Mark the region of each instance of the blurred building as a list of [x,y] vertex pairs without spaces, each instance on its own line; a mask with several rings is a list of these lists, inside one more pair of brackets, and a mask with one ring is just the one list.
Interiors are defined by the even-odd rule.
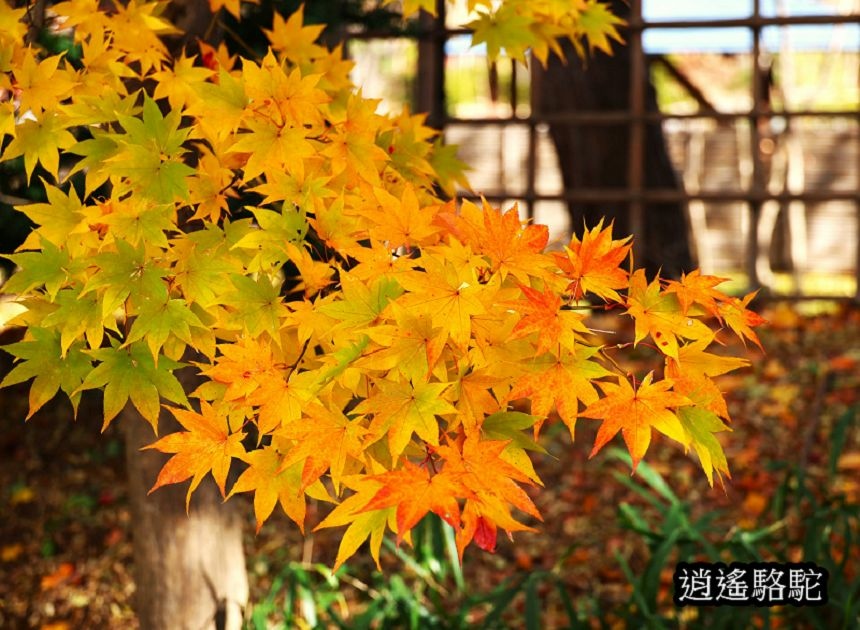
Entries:
[[[460,157],[474,168],[470,175],[473,191],[503,205],[518,200],[523,215],[550,225],[553,236],[561,243],[571,230],[567,202],[578,197],[624,204],[643,221],[642,204],[662,200],[683,202],[698,264],[706,274],[729,275],[751,286],[763,286],[778,294],[857,296],[860,229],[860,0],[728,0],[718,3],[679,3],[668,0],[631,1],[630,25],[623,33],[630,49],[630,81],[635,75],[651,77],[660,111],[649,112],[642,102],[618,111],[578,112],[568,117],[568,125],[625,125],[633,135],[650,124],[661,124],[680,189],[643,189],[641,175],[625,190],[565,190],[549,127],[563,117],[542,115],[533,87],[542,70],[502,61],[492,69],[457,27],[467,21],[464,9],[448,9],[444,24],[425,18],[413,36],[381,39],[362,37],[351,42],[349,48],[365,95],[382,97],[386,108],[397,110],[405,103],[429,111],[448,142],[460,145]],[[630,163],[642,169],[649,158],[641,143],[630,143]]]

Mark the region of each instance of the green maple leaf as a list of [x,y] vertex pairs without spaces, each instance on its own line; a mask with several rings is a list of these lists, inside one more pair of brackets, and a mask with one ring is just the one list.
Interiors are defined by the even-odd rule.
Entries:
[[125,406],[129,399],[156,432],[160,407],[160,397],[188,407],[189,403],[182,386],[172,372],[185,364],[160,356],[157,365],[146,345],[138,343],[119,348],[119,342],[111,337],[111,347],[87,351],[89,355],[101,363],[86,376],[78,391],[104,387],[104,430]]
[[55,327],[59,329],[61,350],[63,357],[75,341],[85,335],[87,342],[91,348],[97,348],[101,346],[105,325],[116,331],[115,319],[112,313],[105,315],[102,311],[101,304],[95,295],[82,296],[80,287],[61,290],[57,296],[56,302],[58,308],[44,317],[41,323],[47,327]]
[[158,106],[152,98],[145,95],[141,118],[125,115],[119,115],[118,119],[127,135],[117,135],[118,142],[145,146],[150,145],[169,156],[178,155],[184,153],[182,146],[188,135],[190,128],[179,129],[181,114],[177,111],[170,111],[167,116],[162,116]]
[[273,284],[267,276],[261,275],[256,279],[233,273],[229,278],[236,290],[224,296],[224,303],[234,309],[231,319],[232,323],[238,328],[244,328],[254,337],[258,336],[263,332],[268,332],[273,339],[279,339],[279,333],[282,319],[287,313],[287,309],[279,292],[279,287]]
[[68,254],[65,250],[61,250],[45,238],[41,238],[41,251],[20,253],[2,256],[16,264],[19,268],[4,285],[4,292],[22,294],[28,293],[33,288],[44,286],[47,294],[52,300],[56,297],[58,291],[68,281],[69,271],[71,266]]
[[222,69],[219,74],[217,83],[196,83],[191,87],[200,99],[190,103],[186,111],[188,115],[198,117],[198,123],[208,131],[211,130],[217,138],[221,139],[236,131],[245,113],[245,108],[249,101],[244,89],[243,83],[226,71]]
[[481,424],[482,439],[507,441],[521,449],[531,450],[543,453],[547,452],[544,448],[525,434],[523,430],[530,428],[540,419],[536,416],[517,411],[506,411],[495,413],[486,417]]
[[403,289],[395,279],[385,277],[377,278],[368,286],[363,282],[345,273],[341,275],[342,294],[343,299],[323,304],[317,307],[318,311],[333,318],[341,321],[346,325],[355,328],[369,325],[376,320],[390,301],[395,299],[403,293]]
[[289,257],[284,244],[289,242],[297,244],[303,241],[309,228],[305,211],[286,201],[279,212],[263,208],[248,207],[255,217],[260,229],[251,230],[241,238],[233,247],[258,250],[257,256],[248,265],[249,271],[255,271],[266,270],[281,266]]
[[69,396],[76,415],[80,398],[79,387],[92,369],[91,359],[82,350],[84,344],[74,343],[64,353],[61,348],[59,331],[38,327],[31,327],[27,330],[32,339],[3,346],[4,351],[23,361],[15,366],[0,383],[1,388],[34,379],[29,394],[29,406],[28,419],[61,389]]
[[69,152],[82,157],[70,171],[69,176],[80,171],[85,171],[85,196],[87,196],[94,190],[107,181],[111,173],[110,166],[107,161],[117,153],[118,145],[114,138],[114,134],[94,128],[89,131],[94,137],[78,142],[69,148]]
[[530,428],[543,420],[533,415],[512,411],[496,412],[486,417],[480,427],[482,440],[495,440],[508,442],[501,454],[500,458],[512,465],[536,483],[543,485],[526,450],[534,451],[546,454],[547,452],[542,446],[530,438],[523,430]]
[[384,149],[388,149],[392,167],[410,179],[409,174],[420,175],[433,175],[433,168],[428,160],[430,154],[434,147],[429,141],[438,132],[424,125],[427,115],[421,114],[413,115],[406,109],[396,120],[397,127],[378,135],[377,144]]
[[[165,302],[148,301],[141,306],[137,313],[124,345],[143,339],[149,348],[153,358],[157,362],[159,352],[167,340],[172,335],[189,345],[200,348],[204,345],[200,339],[196,339],[191,329],[195,328],[205,332],[209,330],[183,300],[171,299]],[[214,337],[208,345],[214,346]]]
[[429,160],[432,167],[435,172],[438,183],[447,196],[451,197],[455,195],[458,185],[465,190],[472,190],[465,172],[471,167],[457,157],[458,145],[443,144],[442,139],[437,139],[433,146],[433,151]]
[[179,288],[187,301],[199,304],[202,308],[207,309],[216,304],[225,290],[229,290],[229,274],[242,271],[242,265],[230,255],[224,232],[216,225],[209,223],[203,229],[189,233],[181,233],[171,240],[167,254],[171,262],[174,275],[174,286]]
[[126,133],[113,136],[118,148],[114,154],[106,160],[110,165],[110,172],[112,176],[125,178],[132,191],[159,203],[171,203],[178,199],[185,199],[188,195],[187,177],[195,172],[193,168],[181,162],[181,156],[185,151],[182,146],[191,128],[179,129],[180,112],[172,111],[163,117],[155,101],[147,96],[144,100],[142,118],[119,114],[118,119]]
[[579,31],[587,40],[591,50],[596,48],[608,54],[612,55],[611,39],[623,44],[623,40],[617,29],[618,26],[626,25],[626,22],[612,13],[608,5],[603,3],[592,0],[584,10],[580,13],[577,25]]
[[534,22],[532,18],[526,15],[518,15],[512,5],[503,5],[496,13],[480,12],[479,17],[465,26],[473,30],[472,47],[486,42],[488,58],[492,61],[497,59],[502,49],[513,59],[525,62],[525,52],[538,41],[531,27]]
[[100,289],[103,315],[107,316],[121,306],[130,296],[138,305],[147,301],[166,302],[168,297],[167,288],[163,279],[168,270],[155,266],[142,245],[136,248],[121,240],[116,240],[115,244],[117,248],[117,252],[106,252],[95,256],[92,261],[99,269],[86,283],[81,295]]
[[713,472],[717,473],[718,479],[722,480],[722,475],[730,477],[727,461],[723,450],[718,440],[714,437],[715,433],[732,430],[713,412],[699,407],[687,406],[678,408],[677,415],[681,424],[688,434],[691,442],[699,458],[702,467],[708,479],[710,485],[713,486]]

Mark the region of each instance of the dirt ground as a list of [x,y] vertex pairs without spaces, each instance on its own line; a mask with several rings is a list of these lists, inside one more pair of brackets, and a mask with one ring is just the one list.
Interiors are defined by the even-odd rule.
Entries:
[[[97,398],[86,398],[74,423],[68,402],[55,400],[26,423],[27,387],[15,386],[0,391],[0,628],[60,630],[67,628],[133,629],[137,626],[133,611],[132,550],[122,442],[116,426],[101,434],[101,413]],[[729,397],[733,432],[721,435],[733,477],[724,488],[710,488],[695,458],[656,436],[645,460],[665,476],[674,492],[697,509],[724,508],[725,528],[751,526],[766,521],[769,501],[778,484],[778,464],[804,461],[811,476],[824,474],[832,422],[860,398],[860,310],[845,308],[807,318],[784,305],[768,308],[764,314],[772,323],[761,335],[768,354],[749,348],[752,367],[718,381]],[[560,565],[571,595],[589,593],[608,606],[628,600],[630,588],[613,554],[620,553],[635,571],[644,562],[642,544],[621,528],[616,515],[620,501],[642,502],[612,477],[612,471],[631,471],[603,454],[588,460],[597,422],[583,419],[578,422],[575,445],[563,431],[551,428],[545,434],[545,445],[552,456],[541,458],[536,466],[545,486],[532,494],[545,519],[537,534],[518,534],[513,543],[501,536],[495,555],[469,549],[463,567],[472,592],[492,588],[512,573]],[[306,542],[285,518],[275,517],[254,537],[252,505],[245,501],[248,522],[246,542],[253,603],[261,598],[271,585],[276,549],[280,558],[333,564],[341,531],[329,530]],[[839,463],[838,483],[854,502],[859,498],[860,438],[855,424]],[[11,365],[4,353],[0,370],[4,375]],[[388,559],[387,569],[398,570],[397,561]]]

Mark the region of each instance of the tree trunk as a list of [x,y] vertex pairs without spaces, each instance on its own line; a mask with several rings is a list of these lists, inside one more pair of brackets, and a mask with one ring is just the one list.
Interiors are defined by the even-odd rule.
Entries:
[[[569,42],[563,45],[567,60],[566,64],[553,57],[539,77],[537,99],[538,113],[629,111],[631,56],[627,46],[615,45],[613,56],[597,53],[585,61],[581,60]],[[629,124],[575,123],[553,122],[550,126],[550,134],[556,148],[565,188],[569,190],[588,188],[625,189],[628,185]],[[685,208],[681,203],[651,203],[644,206],[644,234],[636,234],[643,254],[635,263],[652,273],[661,268],[664,275],[675,276],[693,267]],[[680,188],[670,161],[660,123],[646,124],[642,182],[645,188]],[[614,235],[619,237],[632,233],[627,202],[584,203],[571,201],[568,205],[573,231],[580,232],[584,222],[590,228],[605,216],[605,225],[614,220]],[[645,91],[645,111],[657,112],[656,93],[648,80]],[[630,14],[626,2],[611,2],[612,11],[623,18]]]
[[[186,484],[166,486],[146,496],[168,456],[155,450],[139,450],[155,440],[151,427],[129,404],[123,414],[133,529],[136,586],[135,605],[142,630],[240,630],[244,611],[248,601],[248,586],[242,541],[241,520],[232,502],[224,503],[211,477],[204,480],[193,495],[189,514],[185,510]],[[182,429],[169,413],[163,412],[159,422],[159,435]]]
[[166,7],[165,17],[173,24],[183,32],[178,36],[165,37],[165,41],[172,55],[178,57],[181,52],[190,48],[192,52],[197,53],[196,41],[201,40],[216,47],[221,40],[222,28],[214,17],[207,0],[172,0]]
[[[187,484],[170,485],[147,495],[169,455],[153,450],[140,450],[157,439],[150,426],[129,404],[124,411],[122,420],[126,441],[126,456],[132,517],[136,591],[135,608],[142,630],[241,630],[249,593],[242,537],[242,521],[234,503],[225,503],[210,476],[202,482],[193,495],[188,514],[185,509]],[[181,36],[166,39],[174,56],[194,45],[198,38],[216,46],[221,37],[221,29],[214,20],[207,0],[173,0],[166,16],[184,32]],[[163,411],[159,420],[159,436],[183,429],[170,414]],[[177,376],[189,392],[195,384],[180,371]]]

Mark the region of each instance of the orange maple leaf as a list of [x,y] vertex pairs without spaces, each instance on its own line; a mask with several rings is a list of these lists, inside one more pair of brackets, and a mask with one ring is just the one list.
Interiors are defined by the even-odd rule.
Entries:
[[512,332],[514,338],[525,336],[533,332],[538,333],[537,353],[541,354],[559,346],[572,350],[576,341],[581,339],[576,332],[587,333],[588,329],[582,322],[583,318],[581,314],[571,310],[562,310],[563,301],[558,293],[548,288],[540,291],[521,284],[519,286],[526,299],[508,304],[523,315],[522,319],[517,323]]
[[[314,397],[310,387],[311,376],[306,373],[292,373],[287,380],[288,363],[298,360],[296,356],[284,357],[282,350],[264,338],[255,339],[244,336],[232,343],[218,344],[220,354],[213,365],[197,364],[204,368],[200,373],[207,376],[215,383],[227,385],[221,397],[226,401],[234,401],[251,405],[258,408],[257,427],[261,434],[270,433],[282,424],[288,424],[300,418],[302,407]],[[213,398],[209,394],[212,388],[205,384],[194,394],[207,399]]]
[[676,293],[683,315],[687,314],[689,308],[694,304],[700,305],[708,312],[719,318],[718,302],[729,300],[728,296],[713,288],[730,279],[722,277],[704,275],[697,269],[688,274],[683,273],[680,281],[668,280],[664,293]]
[[261,383],[260,387],[246,398],[247,403],[257,408],[257,428],[261,434],[267,434],[282,426],[286,426],[298,420],[301,416],[302,409],[311,401],[315,400],[314,387],[314,374],[309,371],[298,373],[293,372],[288,379],[281,375],[274,375],[269,379]]
[[433,512],[448,523],[456,531],[460,529],[460,510],[457,498],[476,498],[475,493],[464,486],[460,479],[463,473],[444,470],[431,476],[429,471],[403,459],[403,468],[367,478],[382,483],[381,487],[372,498],[359,512],[365,512],[396,507],[397,543],[399,544],[407,533],[429,512]]
[[227,413],[214,407],[203,401],[201,405],[201,413],[174,408],[167,408],[186,430],[170,434],[145,448],[174,454],[162,468],[156,481],[149,493],[165,485],[179,483],[191,477],[192,479],[186,498],[186,510],[190,505],[190,497],[207,473],[211,472],[222,495],[224,497],[226,480],[232,459],[244,456],[245,450],[241,443],[246,433],[231,430]]
[[582,241],[574,234],[564,253],[553,253],[558,266],[570,280],[567,290],[573,294],[573,298],[578,300],[590,292],[606,300],[621,301],[616,289],[627,287],[628,272],[619,266],[628,255],[632,246],[629,237],[619,240],[612,240],[612,224],[604,230],[602,219],[594,229],[584,232]]
[[560,417],[573,435],[580,401],[587,405],[593,403],[599,398],[591,380],[610,374],[601,365],[589,360],[599,349],[586,346],[578,346],[576,353],[563,351],[559,357],[549,355],[531,363],[539,368],[520,377],[515,383],[508,396],[508,400],[515,400],[521,398],[529,398],[531,402],[531,414],[541,418],[534,424],[534,434],[537,436],[544,421],[551,411],[554,404]]
[[497,536],[497,528],[496,524],[481,514],[480,509],[475,501],[467,500],[462,513],[462,528],[456,533],[456,543],[461,561],[466,547],[473,541],[482,549],[491,553],[495,551]]
[[631,455],[634,469],[645,454],[650,443],[652,427],[671,438],[686,446],[688,441],[686,433],[677,417],[669,408],[690,405],[691,401],[686,397],[670,390],[673,381],[665,380],[652,384],[653,372],[647,375],[635,390],[625,378],[619,378],[619,385],[601,382],[600,385],[606,396],[588,406],[580,415],[589,418],[599,419],[603,421],[598,431],[593,449],[589,457],[593,457],[600,449],[620,431]]
[[280,376],[278,361],[275,359],[271,345],[267,340],[247,337],[240,337],[236,342],[217,345],[221,355],[215,360],[215,364],[201,369],[201,373],[216,382],[226,384],[227,388],[223,395],[224,401],[233,401],[245,398],[269,380]]
[[522,225],[516,204],[505,212],[491,206],[484,200],[481,209],[470,202],[464,201],[458,215],[451,211],[440,213],[439,222],[443,223],[458,239],[472,247],[473,251],[487,256],[492,263],[491,272],[498,271],[503,279],[509,274],[524,282],[528,282],[529,276],[536,276],[547,266],[549,261],[542,253],[548,242],[549,234],[547,226],[534,224]]
[[725,399],[714,381],[704,374],[696,373],[681,373],[673,359],[667,359],[666,376],[672,379],[674,391],[690,399],[696,406],[711,412],[722,418],[731,421]]
[[758,291],[747,294],[743,299],[731,298],[719,305],[719,312],[725,322],[738,336],[745,343],[748,338],[753,342],[763,351],[763,348],[758,337],[751,328],[767,323],[766,319],[746,307]]
[[487,501],[489,497],[495,497],[542,521],[541,515],[529,497],[517,483],[534,484],[529,475],[504,459],[501,455],[511,440],[482,440],[476,434],[463,440],[462,451],[453,446],[447,445],[439,447],[437,451],[446,461],[446,470],[463,474],[459,481],[478,496],[472,500],[480,502]]
[[339,493],[341,480],[344,470],[350,462],[360,460],[363,454],[362,439],[369,431],[357,420],[350,420],[338,410],[328,409],[318,404],[306,405],[303,412],[307,420],[287,425],[277,432],[277,436],[295,441],[295,447],[289,451],[282,465],[282,470],[298,462],[303,462],[301,477],[301,491],[317,480],[329,470],[335,491]]
[[446,460],[445,471],[455,472],[459,481],[476,495],[467,501],[469,507],[469,517],[465,519],[466,529],[458,531],[457,546],[461,558],[465,548],[477,535],[479,546],[486,549],[492,539],[494,547],[496,526],[509,531],[534,531],[532,527],[525,526],[514,519],[510,511],[510,505],[542,521],[540,513],[526,493],[517,483],[534,484],[527,474],[502,458],[502,453],[510,441],[482,440],[476,435],[465,439],[461,453],[455,446],[441,446],[437,452]]

